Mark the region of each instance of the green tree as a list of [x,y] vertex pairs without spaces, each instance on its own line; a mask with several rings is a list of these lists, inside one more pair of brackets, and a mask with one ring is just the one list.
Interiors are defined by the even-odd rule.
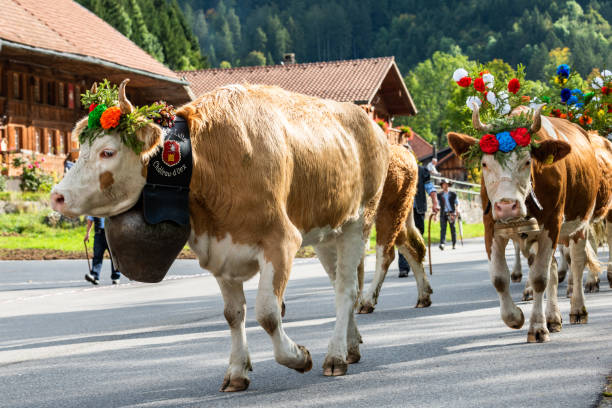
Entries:
[[266,64],[266,58],[262,52],[258,51],[252,51],[245,57],[244,61],[244,65],[247,66],[265,66]]

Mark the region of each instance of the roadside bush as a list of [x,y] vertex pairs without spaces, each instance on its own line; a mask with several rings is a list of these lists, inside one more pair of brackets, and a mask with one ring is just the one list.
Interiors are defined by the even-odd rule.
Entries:
[[2,175],[0,175],[0,192],[4,192],[6,189],[8,179],[6,176]]
[[44,161],[44,157],[37,161],[35,154],[28,159],[22,157],[18,157],[13,160],[13,166],[22,168],[20,187],[22,191],[39,192],[50,192],[53,185],[53,177],[43,171],[40,167],[40,163]]

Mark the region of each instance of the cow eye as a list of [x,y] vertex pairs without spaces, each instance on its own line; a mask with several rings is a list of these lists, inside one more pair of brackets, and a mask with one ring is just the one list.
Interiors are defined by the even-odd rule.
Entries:
[[531,161],[530,159],[526,161],[525,166],[525,167],[529,167],[531,165]]
[[100,153],[100,157],[103,158],[111,158],[115,155],[115,151],[113,150],[108,150],[105,149]]

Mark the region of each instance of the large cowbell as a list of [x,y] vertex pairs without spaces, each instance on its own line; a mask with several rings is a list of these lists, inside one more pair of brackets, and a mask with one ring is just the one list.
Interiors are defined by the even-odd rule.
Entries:
[[136,205],[126,212],[107,218],[105,230],[112,257],[119,271],[132,280],[152,283],[161,281],[186,243],[190,233],[189,208],[188,203],[192,166],[191,146],[188,127],[184,119],[177,117],[174,127],[163,129],[164,136],[163,147],[155,156],[151,158],[148,165],[147,180],[140,199]]

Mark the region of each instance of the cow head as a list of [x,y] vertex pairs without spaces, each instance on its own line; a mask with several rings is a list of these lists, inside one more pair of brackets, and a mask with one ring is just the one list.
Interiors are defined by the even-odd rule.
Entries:
[[[160,127],[151,123],[139,129],[136,133],[137,139],[144,143],[142,153],[138,154],[123,143],[117,131],[113,130],[105,131],[104,135],[96,138],[91,143],[87,142],[81,143],[78,161],[66,174],[62,181],[53,187],[51,194],[51,205],[53,209],[67,216],[89,215],[102,217],[115,215],[123,212],[132,207],[138,200],[146,179],[146,163],[161,142],[162,132]],[[133,107],[125,95],[125,86],[129,80],[125,79],[119,87],[119,106],[123,115],[132,112]],[[87,117],[77,123],[72,135],[79,135],[87,125]]]
[[[527,213],[525,202],[531,189],[531,174],[534,160],[543,165],[549,165],[565,157],[570,151],[570,145],[561,141],[548,139],[539,143],[539,147],[531,149],[531,152],[523,149],[516,149],[506,154],[504,162],[500,163],[493,154],[483,154],[480,164],[482,169],[482,177],[491,205],[493,219],[497,221],[506,222],[525,217]],[[451,132],[447,135],[449,144],[455,153],[459,157],[468,151],[478,140],[470,136]],[[473,111],[472,121],[474,128],[485,133],[491,130],[489,125],[483,124],[480,120],[478,106]],[[541,122],[541,108],[535,112],[530,132],[532,135],[540,130]]]

